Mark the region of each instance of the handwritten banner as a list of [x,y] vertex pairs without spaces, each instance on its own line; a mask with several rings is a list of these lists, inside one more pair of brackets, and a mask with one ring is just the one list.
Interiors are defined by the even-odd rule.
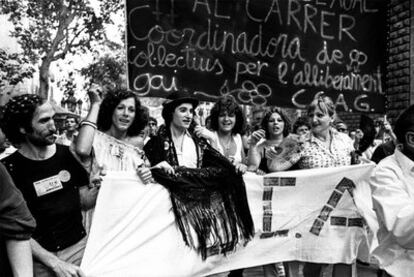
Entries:
[[241,104],[275,105],[284,107],[303,108],[319,93],[323,92],[332,97],[338,108],[347,111],[370,112],[380,112],[384,110],[383,79],[385,39],[385,0],[237,0],[126,0],[127,20],[128,87],[142,96],[166,97],[170,92],[186,88],[201,100],[212,101],[223,95],[233,95]]
[[198,253],[186,246],[176,225],[168,191],[157,183],[143,185],[135,172],[107,172],[100,190],[85,252],[81,267],[88,277],[143,276],[204,276],[220,272],[278,262],[295,260],[322,263],[353,263],[357,257],[366,261],[368,257],[368,235],[365,222],[377,222],[372,207],[371,194],[367,180],[375,166],[374,163],[356,166],[303,170],[274,173],[262,177],[248,172],[244,176],[249,207],[255,225],[255,236],[249,243],[238,245],[235,251],[224,256],[217,251],[211,251],[209,256],[204,262]]

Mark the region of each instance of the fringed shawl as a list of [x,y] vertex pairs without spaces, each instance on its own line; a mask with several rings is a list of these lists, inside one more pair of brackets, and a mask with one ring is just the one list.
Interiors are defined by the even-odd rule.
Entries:
[[176,174],[172,176],[159,169],[152,169],[154,179],[169,190],[176,222],[185,243],[200,253],[203,259],[210,255],[220,253],[224,254],[235,249],[236,245],[241,241],[246,242],[252,238],[254,231],[254,227],[247,200],[244,182],[242,176],[237,174],[233,165],[223,156],[206,142],[193,137],[198,149],[199,168],[195,169],[178,166],[173,143],[165,129],[161,129],[157,137],[152,138],[144,148],[152,166],[164,160],[174,166]]

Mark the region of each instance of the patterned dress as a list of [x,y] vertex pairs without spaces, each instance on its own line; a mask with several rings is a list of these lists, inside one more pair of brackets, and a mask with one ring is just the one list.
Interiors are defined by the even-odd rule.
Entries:
[[351,153],[354,149],[353,144],[351,138],[347,135],[339,132],[333,129],[330,129],[331,138],[331,142],[329,147],[327,147],[317,138],[311,134],[308,140],[303,144],[303,149],[298,156],[299,160],[298,165],[300,169],[322,168],[333,167],[345,166],[351,164]]
[[[99,167],[104,166],[107,171],[136,171],[137,168],[141,166],[148,166],[150,162],[146,159],[144,151],[132,145],[119,140],[100,131],[96,130],[92,146],[92,151],[90,156],[85,158],[80,158],[82,164],[90,174],[92,176],[97,176],[99,173]],[[83,212],[83,221],[85,230],[89,233],[93,215],[94,209],[92,209]]]

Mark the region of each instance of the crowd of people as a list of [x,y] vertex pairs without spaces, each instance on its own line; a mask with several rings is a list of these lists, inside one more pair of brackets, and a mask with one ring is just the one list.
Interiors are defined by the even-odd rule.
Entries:
[[[77,116],[68,116],[65,121],[65,131],[59,135],[54,120],[55,112],[51,104],[36,95],[27,94],[14,97],[6,104],[1,118],[0,147],[0,236],[2,244],[0,251],[0,276],[85,276],[79,266],[82,258],[101,181],[107,170],[135,171],[144,185],[156,182],[164,186],[170,193],[173,210],[177,225],[187,245],[199,251],[202,258],[208,256],[208,246],[221,247],[231,252],[240,241],[252,239],[254,232],[253,222],[248,207],[243,176],[247,171],[262,175],[279,171],[346,166],[371,160],[378,163],[371,178],[372,196],[380,227],[378,235],[379,245],[376,251],[384,276],[406,276],[406,263],[412,263],[414,240],[414,188],[411,184],[414,180],[414,105],[400,115],[393,130],[386,118],[375,121],[375,139],[361,149],[363,138],[368,136],[362,129],[349,130],[346,123],[338,118],[333,101],[328,96],[319,96],[309,104],[305,116],[297,118],[294,122],[279,108],[257,108],[253,110],[249,129],[241,107],[231,95],[220,98],[212,107],[208,124],[201,123],[195,112],[199,101],[186,91],[182,90],[171,93],[163,104],[162,116],[164,123],[161,127],[134,93],[122,90],[111,92],[102,97],[98,88],[89,90],[90,106],[89,113],[81,122]],[[290,268],[295,261],[262,266],[265,276],[294,276]],[[319,276],[327,264],[304,263],[303,276]],[[333,276],[353,276],[350,264],[335,264],[333,268]],[[237,270],[216,276],[242,276],[244,270]],[[198,237],[196,244],[192,237],[194,232]]]

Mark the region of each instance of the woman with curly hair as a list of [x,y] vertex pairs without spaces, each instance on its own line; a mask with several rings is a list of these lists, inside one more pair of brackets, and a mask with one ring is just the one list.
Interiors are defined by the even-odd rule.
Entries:
[[226,96],[219,99],[212,108],[210,113],[211,123],[210,125],[212,132],[204,128],[200,127],[195,128],[195,134],[205,138],[209,141],[212,146],[234,164],[238,172],[245,173],[248,167],[244,164],[245,156],[242,139],[241,135],[244,129],[244,124],[245,122],[242,109],[237,103],[234,98],[230,96]]
[[102,167],[107,170],[122,171],[128,171],[135,170],[143,183],[147,183],[152,180],[149,164],[144,152],[133,144],[134,140],[146,126],[148,121],[148,110],[142,106],[137,96],[132,92],[124,90],[109,92],[103,100],[100,95],[99,89],[95,88],[88,92],[90,100],[90,109],[86,119],[81,122],[79,133],[75,146],[76,152],[87,169],[93,175]]
[[103,166],[108,170],[127,171],[132,170],[136,170],[144,183],[150,180],[150,170],[145,167],[146,160],[144,152],[137,147],[133,146],[130,142],[146,127],[148,120],[148,112],[141,104],[136,95],[132,92],[124,90],[113,92],[109,92],[103,100],[101,98],[97,89],[93,89],[88,92],[91,104],[89,112],[85,120],[81,122],[78,138],[76,144],[76,152],[82,159],[89,158],[93,156],[99,166]]
[[[149,167],[149,163],[145,156],[145,152],[133,145],[133,139],[146,127],[148,120],[148,112],[146,108],[142,106],[139,100],[135,94],[129,91],[121,90],[113,92],[109,92],[102,101],[99,90],[96,87],[91,89],[88,93],[90,100],[90,109],[86,119],[81,122],[78,136],[75,145],[75,149],[76,153],[80,158],[85,168],[94,176],[103,168],[107,170],[122,171],[136,171],[141,180],[145,184],[152,180],[152,176]],[[93,210],[90,210],[83,215],[85,228],[88,232],[92,220]]]
[[272,108],[270,111],[266,112],[261,124],[261,129],[254,131],[250,138],[250,147],[248,153],[248,171],[259,172],[260,174],[269,173],[268,163],[270,162],[268,154],[275,151],[270,151],[271,149],[279,146],[290,131],[290,123],[287,117],[283,111],[277,108]]

